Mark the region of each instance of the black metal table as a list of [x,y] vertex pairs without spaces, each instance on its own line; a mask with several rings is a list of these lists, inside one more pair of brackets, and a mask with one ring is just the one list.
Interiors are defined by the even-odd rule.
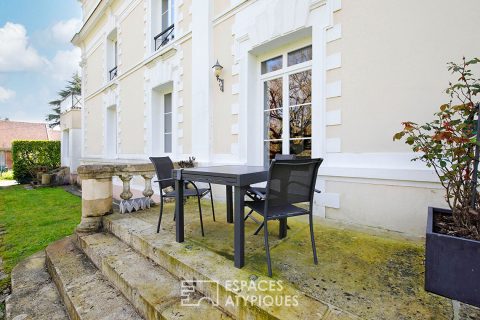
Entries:
[[[175,179],[176,201],[176,242],[184,242],[184,202],[177,199],[183,199],[183,185],[185,180],[187,180],[224,185],[226,186],[227,214],[227,222],[231,223],[234,222],[234,255],[235,267],[240,268],[244,266],[244,199],[247,186],[267,180],[268,169],[261,166],[251,166],[230,165],[226,166],[217,166],[181,169],[177,169],[173,170],[173,178]],[[232,202],[232,186],[234,190],[234,199]],[[281,230],[287,229],[281,226]]]

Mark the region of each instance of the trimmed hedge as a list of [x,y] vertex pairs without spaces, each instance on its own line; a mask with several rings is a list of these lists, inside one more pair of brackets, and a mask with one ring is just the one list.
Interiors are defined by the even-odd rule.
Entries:
[[37,171],[41,169],[52,170],[61,166],[61,148],[60,141],[30,141],[18,140],[12,142],[12,153],[13,163],[14,179],[20,183],[27,183],[34,179]]

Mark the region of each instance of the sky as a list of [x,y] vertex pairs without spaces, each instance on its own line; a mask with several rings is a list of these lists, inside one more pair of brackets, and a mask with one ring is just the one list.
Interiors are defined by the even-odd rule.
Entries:
[[79,72],[80,49],[73,46],[70,41],[73,36],[81,27],[81,6],[79,0],[0,0],[0,119],[7,117],[13,121],[24,121],[43,122],[51,107],[48,102],[57,98],[57,92],[61,90],[74,73]]

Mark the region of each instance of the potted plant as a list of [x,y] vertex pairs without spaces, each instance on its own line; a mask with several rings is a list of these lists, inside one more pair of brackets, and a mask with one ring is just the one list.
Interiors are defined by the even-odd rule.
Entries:
[[462,62],[458,64],[452,62],[448,64],[448,70],[459,77],[455,83],[450,83],[446,92],[450,98],[449,103],[442,105],[432,121],[421,125],[411,122],[402,122],[404,129],[394,135],[394,140],[404,139],[418,155],[414,160],[424,161],[428,167],[433,168],[446,192],[445,199],[451,209],[428,208],[428,215],[426,235],[425,290],[480,307],[480,198],[478,190],[478,165],[480,146],[480,129],[479,107],[480,79],[476,79],[471,68],[480,62],[478,58],[467,61],[464,57]]

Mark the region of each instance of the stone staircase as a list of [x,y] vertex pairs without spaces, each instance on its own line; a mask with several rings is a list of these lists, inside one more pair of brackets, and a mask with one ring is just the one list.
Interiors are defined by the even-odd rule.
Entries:
[[[248,281],[258,281],[271,279],[263,276],[254,277],[245,270],[234,268],[230,260],[191,242],[178,243],[174,241],[174,235],[168,232],[155,233],[155,226],[132,215],[113,214],[103,218],[104,232],[71,236],[51,244],[45,250],[23,261],[12,271],[12,294],[7,302],[7,319],[199,319],[352,319],[353,317],[308,296],[284,283],[282,292],[267,292],[261,293],[274,296],[296,296],[298,306],[281,308],[248,299],[257,294],[249,288],[233,289],[226,284],[229,280]],[[189,287],[195,289],[188,293],[181,293],[182,279],[187,279]],[[187,299],[189,306],[182,305],[182,299]]]

